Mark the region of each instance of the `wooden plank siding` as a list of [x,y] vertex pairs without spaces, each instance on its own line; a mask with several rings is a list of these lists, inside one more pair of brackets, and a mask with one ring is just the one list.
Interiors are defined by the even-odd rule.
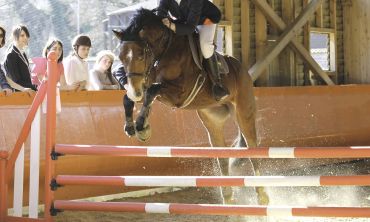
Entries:
[[370,0],[354,0],[350,1],[348,0],[344,2],[344,49],[345,49],[344,53],[345,83],[354,84],[366,84],[370,83],[370,30],[370,16],[369,12],[370,8]]
[[[305,66],[305,64],[301,57],[295,54],[294,53],[295,61],[295,84],[290,84],[292,85],[296,85],[301,86],[306,85],[310,85],[307,81],[307,79],[305,82],[305,72],[307,72],[306,75],[309,75],[308,68],[308,66]],[[309,29],[306,24],[302,30],[296,37],[299,43],[304,44],[305,48],[309,50]],[[303,0],[296,0],[293,2],[294,6],[294,18],[296,18],[299,16],[303,9],[308,3],[307,1]],[[315,19],[314,15],[311,19],[311,21]],[[305,27],[307,30],[307,32],[304,31]]]
[[237,59],[241,61],[241,48],[242,50],[241,43],[241,1],[243,0],[233,0],[233,29],[232,27],[233,35],[233,56],[237,58]]
[[[255,64],[260,54],[271,46],[275,44],[281,33],[268,22],[264,22],[253,2],[249,0],[214,0],[213,2],[219,7],[222,13],[222,21],[230,21],[232,19],[231,35],[232,43],[232,55],[241,61],[244,68],[249,68]],[[336,83],[341,84],[346,83],[345,71],[344,32],[343,5],[342,1],[334,0],[324,0],[322,5],[309,22],[296,36],[296,40],[304,46],[309,52],[310,42],[310,30],[319,30],[335,32],[335,48],[336,52],[335,65],[335,72],[329,73],[331,79]],[[256,82],[256,86],[299,86],[315,84],[325,84],[319,77],[314,76],[300,56],[294,53],[289,46],[266,68],[266,75],[261,75],[261,79]],[[274,10],[284,21],[288,26],[296,18],[298,17],[309,0],[266,0]],[[223,49],[227,48],[227,33],[227,26],[222,26],[218,29],[223,29],[224,33],[223,38],[224,42]],[[266,29],[266,39],[261,31]],[[232,4],[232,9],[226,9]],[[242,3],[242,1],[247,1],[247,3]],[[244,32],[248,29],[248,33]],[[229,54],[225,50],[224,53]]]
[[344,16],[343,9],[343,5],[341,2],[337,2],[336,7],[336,34],[337,40],[336,38],[337,44],[336,42],[337,48],[337,76],[338,84],[346,84],[345,80],[344,63],[344,19],[343,14]]

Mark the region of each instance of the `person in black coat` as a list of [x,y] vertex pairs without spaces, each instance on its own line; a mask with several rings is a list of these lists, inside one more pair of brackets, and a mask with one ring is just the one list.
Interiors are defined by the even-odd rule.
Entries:
[[36,91],[36,87],[32,84],[29,63],[27,56],[24,50],[28,45],[28,40],[30,36],[27,27],[23,25],[19,25],[15,27],[14,26],[12,35],[14,40],[13,45],[9,47],[5,60],[4,65],[8,77],[13,81],[21,86],[25,88],[30,88]]
[[124,68],[123,64],[119,64],[113,69],[112,74],[115,79],[116,79],[119,84],[121,89],[125,89],[125,87],[124,87],[127,83],[127,75]]
[[[226,98],[229,94],[228,89],[223,86],[220,74],[218,69],[217,58],[214,52],[215,49],[213,41],[217,25],[221,18],[221,12],[213,3],[207,0],[160,0],[158,8],[158,15],[164,17],[162,21],[165,26],[166,26],[178,35],[189,35],[193,33],[197,27],[200,37],[201,50],[207,64],[207,68],[211,75],[211,79],[213,83],[213,96],[218,101]],[[174,20],[167,19],[171,16],[170,15],[176,19]]]
[[[13,91],[7,80],[5,75],[2,69],[1,64],[0,65],[0,86],[2,90],[3,91],[4,91],[7,96],[12,94]],[[4,28],[0,26],[0,48],[2,48],[5,44],[5,40],[6,32]]]

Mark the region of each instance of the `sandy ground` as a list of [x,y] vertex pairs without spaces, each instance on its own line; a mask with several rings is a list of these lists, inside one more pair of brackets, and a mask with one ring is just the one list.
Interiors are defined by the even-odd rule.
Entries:
[[[347,221],[362,222],[369,222],[370,218],[357,219],[353,218],[280,218],[255,217],[215,216],[189,215],[144,214],[130,213],[108,213],[86,212],[64,212],[55,217],[55,222],[109,222],[124,221],[147,222],[168,222],[172,221],[181,222],[199,221],[204,222],[212,221],[219,222],[252,221],[287,222],[343,222]],[[266,188],[270,198],[270,205],[309,206],[357,206],[370,207],[370,187],[357,187],[345,186],[338,187],[292,187]],[[155,195],[141,198],[134,198],[115,200],[120,201],[170,203],[200,203],[217,204],[221,203],[221,196],[218,188],[191,188],[175,192]],[[318,167],[308,170],[306,169],[289,172],[290,175],[341,175],[370,174],[370,159],[357,163],[351,163],[332,166]],[[244,196],[248,195],[240,189],[238,191]]]

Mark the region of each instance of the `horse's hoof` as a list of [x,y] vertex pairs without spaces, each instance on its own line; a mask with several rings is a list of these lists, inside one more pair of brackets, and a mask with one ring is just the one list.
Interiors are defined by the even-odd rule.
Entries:
[[259,205],[269,205],[269,198],[263,187],[256,187],[257,192],[258,196],[258,201]]
[[127,122],[124,126],[124,130],[127,136],[130,137],[134,136],[136,132],[135,133],[135,128],[133,124],[129,124]]
[[146,142],[151,136],[151,129],[149,124],[148,126],[147,126],[140,131],[136,131],[136,137],[137,137],[139,141],[144,142]]

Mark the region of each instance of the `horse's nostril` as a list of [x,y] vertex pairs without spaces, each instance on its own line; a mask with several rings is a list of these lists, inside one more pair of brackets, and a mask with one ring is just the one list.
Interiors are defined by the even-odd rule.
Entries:
[[142,93],[141,92],[137,92],[136,95],[137,97],[141,97],[142,95]]

